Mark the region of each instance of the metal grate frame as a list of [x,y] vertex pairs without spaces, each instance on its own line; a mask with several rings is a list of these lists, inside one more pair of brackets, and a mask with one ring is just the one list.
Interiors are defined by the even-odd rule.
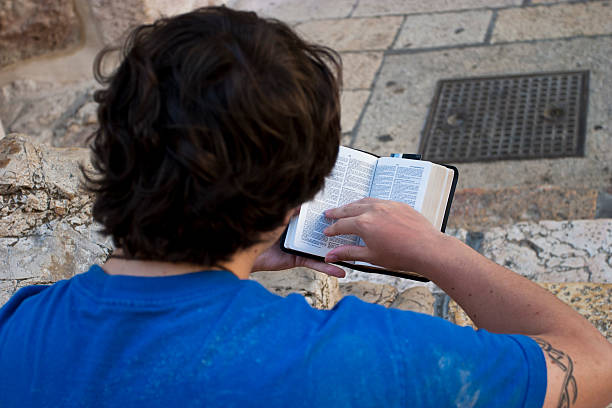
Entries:
[[441,163],[448,163],[519,159],[530,159],[584,156],[589,80],[589,71],[574,71],[439,80],[421,140],[419,151],[426,160]]

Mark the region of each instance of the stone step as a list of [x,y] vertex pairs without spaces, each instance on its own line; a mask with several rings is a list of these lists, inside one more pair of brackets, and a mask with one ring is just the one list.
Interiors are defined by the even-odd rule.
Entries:
[[[579,313],[598,329],[608,340],[612,341],[612,284],[608,283],[599,283],[579,282],[561,283],[539,282],[538,284],[552,293]],[[472,321],[458,304],[450,299],[447,319],[461,326],[467,326],[476,327]]]
[[554,220],[558,221],[612,217],[612,195],[605,191],[579,187],[573,188],[548,185],[540,186],[520,186],[497,189],[488,189],[474,188],[458,190],[455,194],[452,205],[447,228],[461,228],[469,230],[479,230],[487,228],[512,224],[517,222],[526,221]]

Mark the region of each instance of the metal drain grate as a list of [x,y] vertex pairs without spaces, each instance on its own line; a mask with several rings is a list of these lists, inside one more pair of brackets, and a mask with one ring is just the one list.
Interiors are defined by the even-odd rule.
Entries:
[[439,81],[421,143],[420,150],[426,160],[442,163],[484,161],[510,159],[527,159],[584,156],[584,148],[588,95],[589,71],[577,71],[443,80]]

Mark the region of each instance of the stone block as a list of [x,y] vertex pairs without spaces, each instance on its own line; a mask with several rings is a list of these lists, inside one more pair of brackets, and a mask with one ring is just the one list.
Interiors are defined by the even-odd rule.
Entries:
[[343,133],[350,132],[352,131],[364,108],[370,93],[368,90],[360,90],[348,91],[342,91],[341,98],[341,128]]
[[364,301],[370,303],[379,304],[388,307],[395,301],[399,293],[395,287],[383,284],[378,284],[366,281],[358,281],[356,282],[346,282],[339,285],[342,296],[346,296],[350,295],[355,296]]
[[364,53],[344,53],[341,55],[343,64],[343,89],[347,90],[358,89],[365,89],[371,87],[376,73],[379,68],[383,58],[383,52],[366,52]]
[[[563,302],[567,304],[584,317],[599,330],[608,340],[612,341],[612,284],[606,283],[586,283],[582,282],[560,283],[552,283],[540,282],[539,285],[548,290]],[[475,326],[465,312],[455,301],[451,300],[449,304],[449,320],[461,326]]]
[[11,295],[12,289],[30,284],[51,283],[87,270],[91,264],[105,262],[113,247],[111,239],[100,234],[100,226],[93,222],[91,211],[93,197],[81,189],[79,163],[88,167],[89,152],[85,149],[71,148],[58,149],[32,143],[23,135],[11,134],[0,141],[0,301]]
[[299,24],[295,27],[298,32],[311,42],[323,44],[339,51],[385,50],[391,45],[400,26],[402,21],[402,17],[391,16],[389,17],[354,19],[322,20],[309,21]]
[[483,42],[492,17],[493,12],[488,10],[480,10],[455,13],[412,15],[407,16],[397,39],[394,44],[393,48],[398,49],[410,48],[411,49],[481,43]]
[[74,0],[48,0],[44,1],[26,0],[5,0],[0,3],[0,58],[0,68],[31,57],[43,55],[67,49],[78,45],[80,41],[80,22],[75,10]]
[[550,221],[543,221],[536,223],[520,223],[504,228],[493,228],[485,232],[481,250],[482,254],[495,262],[508,268],[533,280],[549,282],[570,282],[575,281],[612,283],[612,220],[602,219],[598,220]]
[[89,150],[76,148],[58,149],[33,144],[25,136],[14,134],[0,140],[0,237],[13,238],[21,238],[27,236],[38,227],[57,219],[67,219],[73,227],[80,228],[91,224],[91,206],[94,197],[83,191],[80,184],[81,176],[79,164],[89,165]]
[[93,15],[98,24],[104,43],[113,45],[121,42],[127,32],[135,26],[146,23],[150,23],[161,17],[174,15],[187,12],[199,7],[225,4],[225,1],[219,0],[185,0],[173,2],[160,0],[89,0]]
[[520,41],[549,38],[557,38],[587,35],[607,34],[612,33],[612,6],[606,2],[588,2],[576,4],[567,4],[552,6],[531,7],[516,9],[499,10],[491,42],[501,42]]
[[391,305],[390,307],[402,310],[407,310],[434,316],[434,308],[435,298],[428,288],[422,286],[418,286],[406,290],[399,294]]
[[427,1],[409,0],[377,0],[375,1],[361,1],[354,12],[354,16],[369,16],[395,14],[406,14],[427,13],[456,10],[472,9],[477,8],[489,8],[515,6],[520,6],[523,0],[431,0]]
[[312,306],[319,309],[331,309],[341,297],[337,278],[320,273],[307,268],[295,268],[287,271],[263,271],[252,274],[250,278],[260,283],[270,291],[281,296],[286,296],[292,293],[297,293],[303,295],[308,303]]
[[347,17],[350,13],[356,0],[336,0],[332,2],[323,2],[319,0],[257,0],[233,0],[228,2],[228,6],[234,8],[244,10],[251,10],[262,16],[276,18],[282,21],[293,22],[304,21],[318,19],[340,18]]
[[104,237],[97,233],[99,226],[94,224],[84,225],[77,229],[66,220],[55,220],[29,231],[26,236],[17,238],[0,238],[0,280],[21,280],[28,279],[29,284],[52,283],[62,279],[67,279],[78,273],[84,272],[93,264],[101,264],[106,261],[112,250],[112,244],[109,238]]
[[97,127],[97,105],[93,100],[93,94],[99,85],[92,81],[79,82],[67,85],[57,85],[50,82],[45,82],[26,80],[20,80],[9,83],[0,88],[0,118],[4,123],[8,133],[16,132],[30,135],[39,143],[50,144],[54,146],[86,146],[89,135],[93,133]]
[[463,228],[476,231],[486,228],[511,224],[522,221],[559,220],[592,219],[596,217],[596,209],[598,194],[597,190],[584,188],[567,188],[550,186],[525,187],[519,186],[500,189],[465,189],[456,191],[453,201],[448,223],[449,228]]
[[458,189],[473,188],[495,189],[520,185],[533,187],[545,184],[552,184],[569,188],[577,186],[600,190],[609,188],[612,175],[612,145],[609,141],[609,132],[600,130],[609,120],[609,102],[612,98],[612,66],[608,60],[612,52],[612,41],[608,38],[579,38],[575,39],[451,49],[385,56],[361,122],[355,136],[354,147],[382,155],[399,152],[410,153],[418,151],[420,139],[437,83],[439,79],[566,70],[590,70],[589,114],[585,148],[585,157],[518,161],[514,160],[458,164],[460,172]]

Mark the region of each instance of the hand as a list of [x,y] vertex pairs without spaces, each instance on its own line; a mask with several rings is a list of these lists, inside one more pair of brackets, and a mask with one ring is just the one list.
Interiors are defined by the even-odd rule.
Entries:
[[411,271],[423,274],[427,269],[426,263],[440,254],[440,246],[445,240],[444,234],[434,228],[428,220],[407,204],[391,201],[370,198],[366,198],[344,206],[326,211],[326,217],[338,220],[323,232],[328,236],[341,235],[345,234],[356,235],[362,238],[367,246],[342,246],[334,249],[327,254],[325,262],[350,261],[364,261],[390,269],[401,271]]
[[264,252],[258,256],[253,267],[253,272],[262,271],[284,270],[296,267],[305,267],[333,276],[341,278],[345,276],[344,270],[336,266],[311,259],[289,254],[282,251],[278,242],[277,242]]

